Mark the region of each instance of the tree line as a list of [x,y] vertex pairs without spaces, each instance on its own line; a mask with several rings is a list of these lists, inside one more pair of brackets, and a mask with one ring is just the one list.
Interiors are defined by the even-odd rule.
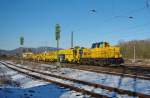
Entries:
[[150,59],[150,39],[145,39],[147,40],[139,40],[125,41],[119,41],[119,44],[118,44],[121,49],[122,56],[125,58],[132,59],[134,55],[134,46],[135,48],[135,57],[138,59]]

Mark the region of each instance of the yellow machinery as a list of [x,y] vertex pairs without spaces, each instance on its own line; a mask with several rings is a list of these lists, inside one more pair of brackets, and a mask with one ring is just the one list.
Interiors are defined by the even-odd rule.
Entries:
[[103,65],[115,64],[119,64],[124,62],[123,61],[122,57],[120,53],[120,48],[118,47],[110,47],[110,45],[106,42],[101,42],[99,43],[94,43],[92,46],[92,48],[86,48],[81,51],[83,51],[82,56],[80,59],[81,59],[80,62],[80,63],[87,64]]
[[57,61],[57,51],[49,51],[51,52],[47,52],[45,55],[45,60],[48,61],[53,62]]
[[60,62],[72,62],[74,58],[73,55],[73,49],[67,49],[63,50],[59,50],[59,58]]
[[[69,49],[59,50],[58,53],[58,58],[60,62],[79,63],[84,64],[104,65],[115,64],[120,64],[124,62],[120,53],[120,48],[118,47],[113,47],[108,44],[110,43],[105,42],[101,42],[99,43],[93,43],[92,47],[90,48],[79,48]],[[57,61],[57,51],[48,51],[50,52],[46,52],[35,54],[31,53],[23,54],[25,55],[24,58],[27,59],[33,60],[36,61],[48,61],[53,62]]]
[[32,58],[33,53],[29,52],[25,53],[23,53],[22,57],[26,59],[27,60],[33,59]]

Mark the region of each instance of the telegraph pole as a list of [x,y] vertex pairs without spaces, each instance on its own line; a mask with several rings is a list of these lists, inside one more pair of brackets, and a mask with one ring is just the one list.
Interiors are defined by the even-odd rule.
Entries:
[[71,32],[71,48],[73,48],[73,33],[75,32]]
[[132,58],[134,58],[133,62],[135,63],[136,56],[135,52],[136,54],[135,47],[135,43],[133,49],[134,47],[134,57]]

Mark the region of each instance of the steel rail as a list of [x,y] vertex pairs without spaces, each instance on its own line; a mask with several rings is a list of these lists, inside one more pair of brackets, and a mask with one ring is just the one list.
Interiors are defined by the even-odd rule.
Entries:
[[31,69],[18,66],[17,66],[14,64],[6,62],[8,64],[10,64],[16,67],[17,67],[27,70],[38,73],[45,75],[47,75],[52,77],[61,78],[59,79],[64,79],[76,82],[84,84],[91,86],[93,86],[97,88],[107,89],[105,90],[107,90],[116,92],[120,94],[127,94],[131,96],[137,96],[141,98],[150,98],[150,95],[147,95],[142,93],[126,90],[113,87],[111,87],[99,84],[89,82],[81,80],[74,79],[62,76],[60,76],[48,73],[36,71],[36,70]]
[[[126,73],[120,73],[120,72],[101,71],[101,70],[96,70],[94,72],[98,72],[98,73],[106,73],[106,74],[111,74],[111,75],[113,74],[113,75],[117,75],[117,76],[124,76],[124,77],[139,78],[139,79],[150,80],[150,77],[147,76],[143,76],[144,75],[126,74]],[[84,68],[79,68],[79,69],[81,69],[81,70],[86,70],[86,71],[93,71],[93,69],[84,69]],[[78,68],[73,68],[73,69],[78,69]],[[75,65],[74,63],[73,65]],[[65,63],[66,64],[66,63]],[[83,65],[84,66],[84,65]],[[72,68],[72,67],[71,68]],[[109,67],[110,68],[110,67]]]

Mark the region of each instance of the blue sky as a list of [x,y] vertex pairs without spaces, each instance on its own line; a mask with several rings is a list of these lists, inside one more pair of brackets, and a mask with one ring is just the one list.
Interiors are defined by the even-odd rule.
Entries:
[[[74,44],[79,46],[90,47],[93,42],[106,41],[110,42],[113,45],[117,44],[119,40],[123,40],[146,39],[150,38],[150,0],[0,0],[0,49],[13,49],[19,47],[19,37],[24,35],[25,40],[24,47],[33,47],[46,46],[55,47],[56,45],[55,36],[54,31],[55,33],[55,24],[59,23],[61,26],[61,32],[60,47],[65,48],[70,48],[70,40],[71,32],[74,31]],[[88,10],[95,9],[97,13],[92,13]],[[131,16],[133,17],[133,19],[127,18]]]

